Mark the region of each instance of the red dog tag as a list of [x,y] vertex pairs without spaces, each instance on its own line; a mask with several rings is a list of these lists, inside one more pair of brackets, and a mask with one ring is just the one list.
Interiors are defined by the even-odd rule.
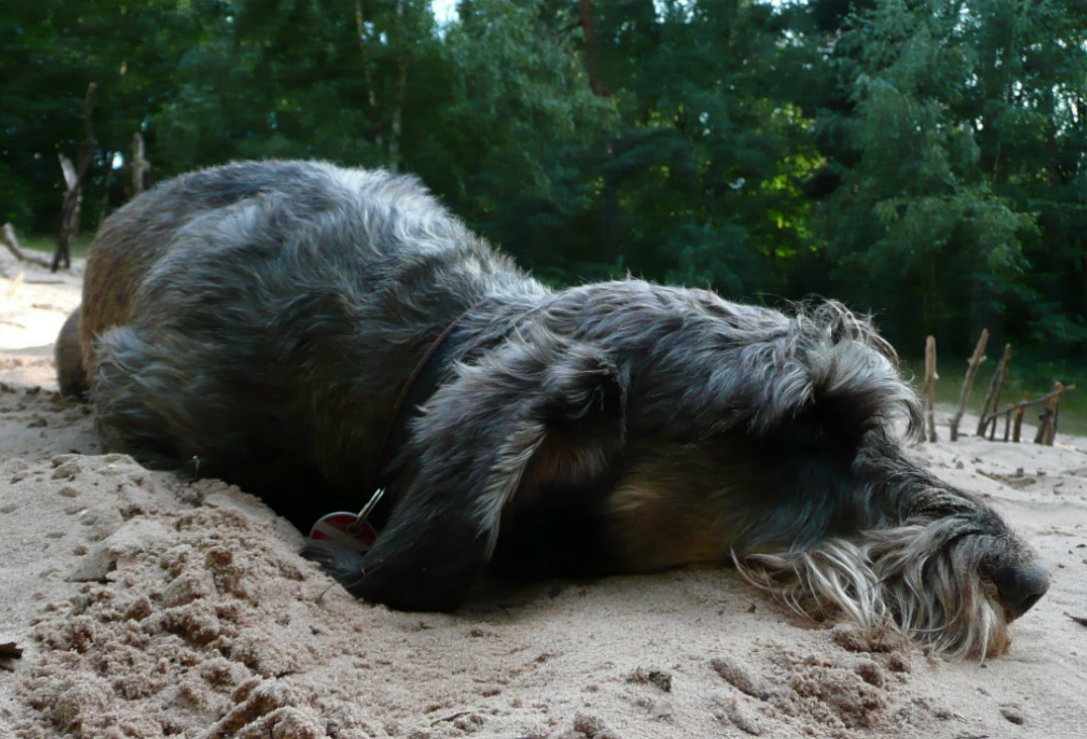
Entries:
[[377,532],[370,523],[364,520],[360,521],[357,514],[349,512],[336,512],[321,517],[313,526],[309,534],[310,539],[316,541],[324,541],[329,540],[347,547],[361,554],[371,549],[377,536]]

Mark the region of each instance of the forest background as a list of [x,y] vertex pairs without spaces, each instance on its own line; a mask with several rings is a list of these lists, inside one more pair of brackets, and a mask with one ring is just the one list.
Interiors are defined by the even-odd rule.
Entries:
[[140,132],[154,182],[186,170],[241,158],[302,157],[416,173],[457,215],[551,284],[567,284],[628,274],[718,290],[725,298],[778,305],[814,294],[835,297],[872,314],[903,354],[918,356],[926,334],[936,335],[943,361],[961,364],[984,326],[993,333],[990,348],[1011,341],[1047,379],[1072,379],[1087,359],[1087,0],[819,0],[789,3],[730,0],[462,0],[436,17],[430,0],[5,0],[0,21],[0,218],[31,238],[57,233],[63,184],[57,153],[75,158],[84,140],[84,95],[96,83],[93,152],[84,182],[83,233],[131,196],[131,141]]

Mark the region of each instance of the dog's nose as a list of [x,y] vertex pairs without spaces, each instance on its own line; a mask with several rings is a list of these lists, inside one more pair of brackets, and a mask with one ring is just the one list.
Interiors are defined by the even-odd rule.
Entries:
[[1025,613],[1047,592],[1049,585],[1049,576],[1045,569],[1036,563],[1028,563],[1005,566],[997,569],[992,578],[997,589],[999,598],[1008,611],[1011,618],[1017,618]]

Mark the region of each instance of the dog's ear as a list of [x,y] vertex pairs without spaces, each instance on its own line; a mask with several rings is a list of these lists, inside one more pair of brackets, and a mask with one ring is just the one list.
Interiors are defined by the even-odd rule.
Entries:
[[[513,504],[529,505],[545,495],[562,495],[562,490],[584,490],[610,474],[625,443],[627,379],[618,366],[595,347],[578,343],[568,343],[543,351],[536,346],[528,348],[530,357],[521,357],[530,371],[521,375],[521,390],[506,397],[501,405],[492,404],[493,414],[479,422],[494,424],[495,451],[484,487],[475,493],[473,503],[478,529],[486,540],[486,557],[494,553],[503,513]],[[488,387],[503,370],[492,366],[480,380]]]
[[456,378],[436,392],[413,425],[411,438],[400,461],[405,488],[400,488],[388,524],[355,573],[335,573],[350,591],[361,597],[412,611],[454,608],[495,549],[504,512],[519,499],[588,485],[595,479],[608,474],[623,446],[627,381],[621,369],[599,349],[588,344],[536,337],[508,343],[473,364],[459,366]]

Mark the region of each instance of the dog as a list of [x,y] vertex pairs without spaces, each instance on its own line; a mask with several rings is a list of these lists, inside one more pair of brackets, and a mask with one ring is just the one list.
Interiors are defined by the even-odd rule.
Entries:
[[306,551],[357,597],[403,610],[454,610],[483,572],[521,579],[657,572],[691,564],[736,564],[747,579],[810,616],[841,611],[871,634],[889,625],[953,657],[992,656],[1005,651],[1010,624],[1047,592],[1048,575],[1026,544],[980,499],[934,477],[905,454],[900,442],[920,427],[919,401],[898,374],[896,353],[868,322],[833,300],[778,310],[728,302],[711,292],[628,279],[552,290],[531,278],[462,225],[412,177],[313,162],[271,161],[232,164],[179,176],[136,198],[104,222],[89,251],[82,302],[57,339],[58,380],[65,393],[89,397],[106,444],[151,465],[224,478],[264,497],[272,508],[302,526],[333,509],[370,503],[366,519],[381,531],[370,549],[360,552],[336,539],[311,541]]

